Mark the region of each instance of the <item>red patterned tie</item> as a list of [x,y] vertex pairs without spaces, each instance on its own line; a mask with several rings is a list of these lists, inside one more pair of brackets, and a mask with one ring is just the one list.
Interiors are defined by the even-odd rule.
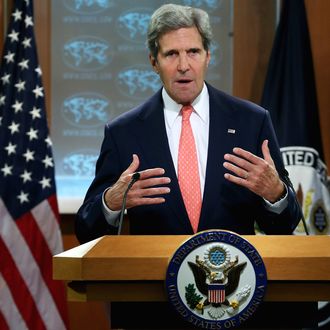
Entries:
[[178,179],[182,196],[194,233],[196,233],[198,228],[202,202],[201,195],[200,182],[196,146],[190,122],[190,117],[194,107],[190,106],[185,106],[181,109],[182,119],[182,125],[179,145],[178,160]]

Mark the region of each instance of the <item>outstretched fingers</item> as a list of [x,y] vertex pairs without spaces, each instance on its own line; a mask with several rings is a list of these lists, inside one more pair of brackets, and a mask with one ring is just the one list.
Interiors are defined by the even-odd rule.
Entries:
[[229,181],[246,188],[258,195],[272,202],[278,199],[279,196],[283,193],[284,187],[278,175],[268,147],[268,140],[264,140],[261,147],[263,155],[263,158],[259,157],[248,151],[238,147],[234,148],[232,154],[226,153],[224,157],[225,161],[223,165],[229,172],[225,173],[224,177]]

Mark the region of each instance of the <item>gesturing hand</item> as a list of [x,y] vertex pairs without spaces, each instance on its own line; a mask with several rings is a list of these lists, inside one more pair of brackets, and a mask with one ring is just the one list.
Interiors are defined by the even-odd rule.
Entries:
[[268,140],[263,140],[262,147],[263,158],[258,157],[250,152],[240,148],[233,148],[233,154],[225,154],[224,159],[226,160],[223,165],[228,170],[234,174],[225,173],[225,178],[230,181],[241,186],[245,187],[251,191],[272,203],[279,199],[285,190],[284,184],[280,179],[276,169],[268,147]]
[[[156,196],[160,195],[167,194],[171,191],[169,187],[162,186],[171,182],[170,178],[163,176],[165,172],[163,168],[152,168],[140,172],[140,179],[136,182],[134,184],[127,195],[126,203],[126,207],[129,208],[136,206],[143,205],[159,204],[165,202],[165,198]],[[123,196],[131,179],[133,174],[137,171],[140,163],[137,155],[133,154],[133,161],[125,171],[121,175],[117,182],[105,192],[105,202],[110,209],[114,211],[120,210],[122,204]]]

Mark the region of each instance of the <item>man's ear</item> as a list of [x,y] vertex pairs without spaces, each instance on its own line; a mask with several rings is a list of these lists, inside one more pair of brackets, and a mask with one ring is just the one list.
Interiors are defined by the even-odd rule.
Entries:
[[211,59],[211,53],[209,49],[207,52],[207,66],[208,66]]
[[150,54],[149,55],[149,60],[154,71],[158,74],[159,72],[158,68],[158,64],[157,59]]

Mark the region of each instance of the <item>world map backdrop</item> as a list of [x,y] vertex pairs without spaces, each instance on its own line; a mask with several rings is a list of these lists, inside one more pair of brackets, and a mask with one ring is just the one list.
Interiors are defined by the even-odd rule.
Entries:
[[[153,71],[149,63],[146,42],[146,33],[151,14],[166,1],[148,0],[52,0],[52,84],[51,96],[52,118],[51,133],[54,149],[57,191],[61,213],[74,213],[82,200],[94,175],[95,166],[103,136],[104,124],[110,120],[140,104],[162,86],[159,77]],[[173,3],[202,8],[209,13],[214,34],[214,41],[211,46],[211,60],[208,71],[207,81],[221,90],[231,93],[232,85],[232,21],[233,5],[232,0],[180,0]]]

